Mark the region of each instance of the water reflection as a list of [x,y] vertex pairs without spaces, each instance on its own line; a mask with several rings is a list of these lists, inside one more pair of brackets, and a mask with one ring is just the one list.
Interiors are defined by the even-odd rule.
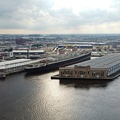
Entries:
[[66,85],[67,87],[71,87],[84,89],[97,88],[105,88],[113,81],[103,80],[105,81],[97,80],[78,80],[80,81],[76,80],[68,80],[70,81],[63,79],[65,80],[59,80],[60,85]]

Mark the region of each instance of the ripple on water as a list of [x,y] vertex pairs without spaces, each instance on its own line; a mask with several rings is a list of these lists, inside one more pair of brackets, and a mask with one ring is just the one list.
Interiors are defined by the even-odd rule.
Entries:
[[56,74],[59,72],[58,71],[45,74],[39,75],[41,74],[33,75],[26,75],[25,73],[21,73],[8,76],[4,81],[0,81],[0,119],[3,120],[74,120],[80,120],[78,119],[85,120],[102,120],[100,119],[107,120],[119,120],[120,116],[120,88],[120,77],[116,79],[113,81],[103,81],[105,82],[97,81],[81,81],[77,82],[73,81],[68,82],[68,81],[51,80],[51,76]]

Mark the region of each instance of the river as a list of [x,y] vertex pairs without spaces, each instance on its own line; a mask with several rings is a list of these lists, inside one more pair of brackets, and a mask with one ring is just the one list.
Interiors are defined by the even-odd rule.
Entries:
[[57,71],[53,72],[51,72],[46,74],[40,75],[41,74],[33,75],[28,75],[24,73],[20,73],[9,75],[5,80],[1,80],[0,83],[0,120],[119,120],[120,118],[120,77],[112,81],[89,81],[69,82],[65,82],[57,80],[51,80],[51,76],[56,74],[59,72]]

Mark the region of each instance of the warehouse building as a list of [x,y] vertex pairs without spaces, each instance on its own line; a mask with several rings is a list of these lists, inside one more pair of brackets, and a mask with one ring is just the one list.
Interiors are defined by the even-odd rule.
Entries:
[[13,56],[16,58],[32,58],[30,59],[34,58],[37,59],[35,58],[40,58],[44,56],[45,56],[45,51],[43,50],[13,50]]
[[24,71],[25,67],[28,65],[35,64],[39,62],[41,60],[37,60],[25,59],[15,59],[17,60],[12,60],[8,61],[0,62],[0,73],[3,72],[1,73],[5,73],[5,75],[7,75],[12,73],[21,72],[19,71]]
[[63,67],[59,68],[59,77],[62,78],[79,78],[96,79],[108,79],[117,75],[120,74],[120,53],[114,53],[98,58],[87,61],[73,65],[65,67]]

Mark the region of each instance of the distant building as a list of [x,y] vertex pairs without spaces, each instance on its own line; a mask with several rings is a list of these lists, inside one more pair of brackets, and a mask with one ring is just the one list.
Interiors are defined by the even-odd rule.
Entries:
[[13,50],[13,56],[16,58],[39,58],[44,56],[45,55],[45,51],[43,50]]
[[22,45],[26,44],[26,39],[20,38],[18,39],[16,39],[16,44],[18,45]]
[[86,45],[88,44],[84,45],[80,45],[76,44],[78,45],[73,44],[75,45],[69,44],[70,45],[65,44],[67,45],[58,45],[58,48],[76,48],[74,47],[81,49],[93,49],[93,45]]
[[0,61],[12,59],[13,57],[13,52],[9,52],[5,51],[7,52],[0,52]]

